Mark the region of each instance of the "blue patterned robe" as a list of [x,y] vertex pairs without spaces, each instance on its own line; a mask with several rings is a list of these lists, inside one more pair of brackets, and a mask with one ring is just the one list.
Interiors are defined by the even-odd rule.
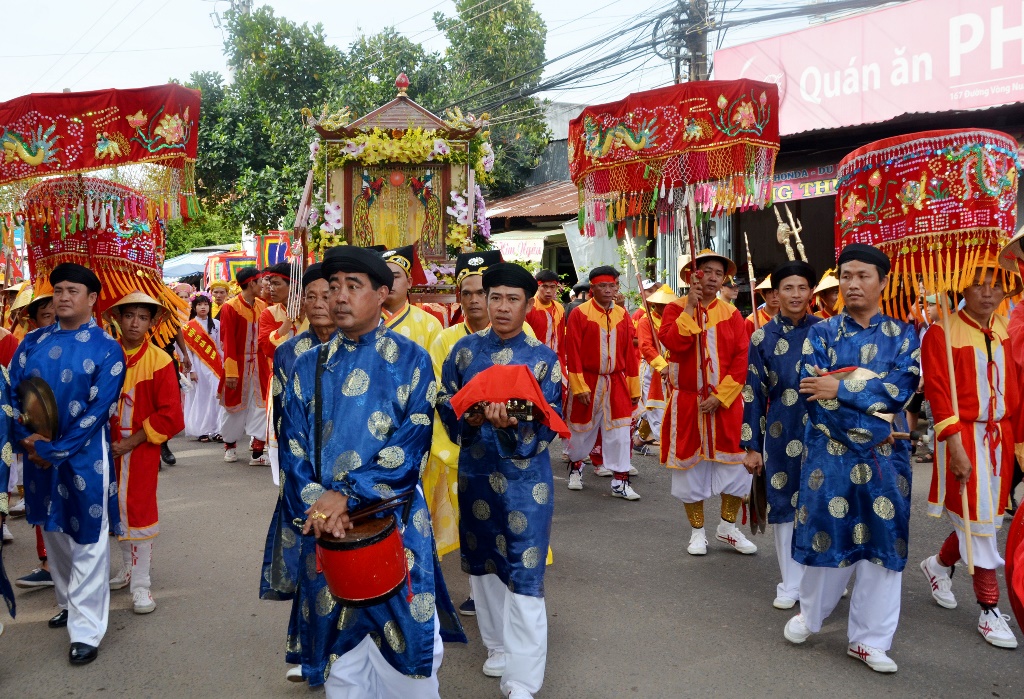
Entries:
[[[11,446],[13,409],[9,400],[10,390],[7,368],[0,366],[0,484],[2,484],[0,495],[0,514],[6,516],[9,512],[9,503],[7,490],[10,474],[10,467],[13,457],[13,451]],[[3,543],[0,539],[0,595],[3,599],[12,617],[14,617],[16,610],[15,598],[14,593],[5,571],[2,558]]]
[[[30,332],[21,343],[12,360],[10,371],[12,405],[17,415],[21,407],[16,388],[24,378],[42,377],[53,390],[58,408],[60,438],[52,442],[36,441],[35,448],[40,457],[52,464],[51,468],[41,469],[25,458],[24,480],[27,521],[48,531],[66,533],[78,544],[95,543],[109,532],[101,530],[104,470],[103,444],[110,441],[109,419],[116,412],[124,381],[125,359],[122,347],[91,319],[76,330],[62,330],[59,323]],[[106,467],[108,471],[107,507],[109,531],[120,533],[117,486],[108,449]],[[29,436],[30,432],[18,422],[13,429],[15,443]]]
[[867,559],[892,571],[903,571],[908,553],[911,480],[908,441],[898,441],[893,445],[881,444],[894,427],[875,413],[899,414],[916,391],[920,377],[920,342],[913,326],[877,313],[865,329],[844,312],[811,327],[803,347],[802,377],[812,376],[809,367],[816,366],[827,372],[853,367],[866,367],[881,378],[841,380],[837,399],[809,403],[793,544],[793,559],[802,564],[821,567],[841,567]]
[[793,522],[801,466],[802,441],[808,404],[798,394],[804,340],[810,327],[822,320],[807,313],[798,326],[781,313],[753,333],[748,354],[748,374],[743,391],[744,409],[740,445],[763,455],[767,487],[768,521],[773,524]]
[[[437,561],[428,509],[418,485],[419,473],[427,458],[432,426],[432,406],[436,393],[433,369],[425,349],[382,326],[354,342],[338,332],[322,348],[299,355],[285,387],[280,440],[281,481],[284,493],[283,515],[287,521],[306,518],[305,512],[327,488],[349,496],[348,507],[354,511],[412,489],[415,493],[407,522],[399,522],[410,566],[411,596],[403,589],[383,603],[363,608],[345,607],[331,593],[322,574],[317,572],[313,537],[300,537],[293,545],[298,546],[303,578],[297,587],[300,609],[299,636],[302,670],[311,685],[323,685],[334,659],[351,650],[369,634],[391,666],[406,675],[430,676],[432,669],[435,610],[445,639],[465,641]],[[323,471],[318,481],[313,463],[315,373],[322,351],[326,352],[322,382],[322,407]]]
[[495,574],[516,594],[544,597],[543,580],[553,512],[552,488],[553,484],[548,446],[556,434],[548,425],[523,421],[514,428],[496,429],[487,420],[478,429],[455,417],[450,398],[480,372],[496,364],[528,366],[536,378],[547,401],[556,412],[561,413],[561,372],[557,355],[538,340],[523,333],[504,341],[489,328],[459,340],[444,363],[436,408],[452,440],[460,445],[458,493],[461,516],[459,526],[462,569],[471,575]]
[[[284,516],[284,489],[282,481],[275,510],[268,530],[259,593],[260,599],[273,600],[293,600],[289,621],[286,645],[286,662],[297,665],[300,661],[300,645],[298,620],[300,609],[295,589],[301,580],[300,547],[296,545],[303,529]],[[275,431],[279,436],[284,412],[282,401],[285,387],[292,373],[296,359],[306,351],[321,344],[318,336],[310,329],[281,343],[275,352],[272,383],[273,421]]]

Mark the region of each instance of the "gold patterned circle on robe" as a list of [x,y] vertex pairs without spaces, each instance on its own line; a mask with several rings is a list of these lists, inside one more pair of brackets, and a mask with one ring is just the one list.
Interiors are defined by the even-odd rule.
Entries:
[[325,586],[317,593],[316,600],[316,614],[319,616],[327,616],[332,612],[337,601],[331,592],[329,587]]
[[785,451],[788,457],[795,458],[801,454],[803,447],[801,440],[792,440],[787,443]]
[[524,567],[528,569],[536,568],[540,561],[540,551],[538,547],[533,546],[524,550],[521,559]]
[[411,549],[405,547],[405,554],[407,565],[407,570],[412,571],[415,567],[416,563],[416,559],[415,554]]
[[826,448],[829,454],[833,456],[842,456],[848,451],[848,447],[835,439],[829,439]]
[[482,499],[475,500],[472,505],[472,512],[475,518],[482,521],[490,518],[491,511],[488,503]]
[[308,505],[313,505],[324,492],[324,489],[322,485],[318,483],[309,483],[301,490],[301,498],[304,503]]
[[423,623],[431,620],[435,613],[435,600],[433,594],[424,592],[414,595],[410,605],[410,611],[415,621]]
[[753,439],[753,434],[752,429],[749,424],[743,423],[741,427],[741,441],[749,441]]
[[876,515],[885,520],[890,520],[894,518],[895,514],[895,509],[893,503],[886,496],[879,496],[875,498],[873,505],[873,509]]
[[763,328],[758,328],[751,336],[751,343],[755,346],[759,346],[763,342],[765,334]]
[[825,475],[821,469],[815,469],[808,475],[808,487],[812,490],[817,491],[822,485],[825,479]]
[[744,403],[753,403],[755,396],[752,387],[749,385],[744,385],[741,391],[742,396]]
[[382,449],[378,455],[378,461],[383,468],[390,469],[395,469],[405,463],[405,454],[401,447],[394,445]]
[[910,484],[907,478],[901,474],[899,474],[896,479],[897,487],[900,493],[904,498],[909,497],[910,493]]
[[830,548],[832,543],[830,535],[824,531],[819,531],[812,537],[812,547],[815,552],[820,553],[824,553]]
[[370,383],[370,377],[365,371],[359,368],[354,368],[345,379],[342,386],[342,394],[348,397],[355,397],[363,394],[368,390]]
[[781,356],[785,354],[789,351],[789,342],[781,337],[776,344],[774,350],[774,356]]
[[881,328],[882,332],[887,336],[891,338],[898,337],[901,333],[900,327],[892,320],[887,320],[882,323]]
[[515,534],[522,534],[526,529],[528,524],[526,515],[520,511],[515,510],[508,513],[508,528]]
[[847,438],[852,442],[859,444],[869,444],[874,438],[869,429],[861,428],[853,428],[847,431]]
[[795,405],[799,398],[799,394],[796,390],[789,388],[784,390],[781,400],[784,406],[789,407]]
[[390,620],[385,623],[383,631],[385,640],[390,648],[396,653],[401,654],[406,650],[406,641],[397,623],[394,620]]
[[862,392],[867,386],[867,381],[860,379],[845,379],[843,382],[847,391],[854,393]]
[[522,470],[528,469],[532,461],[529,459],[511,459],[514,466],[519,469]]
[[373,436],[379,440],[385,440],[391,431],[392,425],[391,417],[386,413],[379,411],[374,411],[369,417],[367,425],[370,432]]
[[870,529],[866,523],[858,523],[853,528],[852,535],[852,539],[855,544],[860,545],[866,544],[871,538],[871,534]]
[[427,509],[423,508],[418,510],[412,517],[413,524],[417,532],[422,536],[426,537],[430,535],[431,531],[431,526]]
[[493,364],[500,365],[506,365],[513,359],[513,350],[509,346],[496,352],[491,353],[490,357]]
[[381,336],[377,341],[375,346],[378,353],[382,358],[390,364],[394,364],[398,360],[399,354],[398,344],[391,338],[386,336]]
[[359,469],[362,465],[361,456],[355,450],[350,450],[344,452],[337,457],[334,463],[333,471],[335,479],[340,479],[343,475],[352,470]]
[[844,518],[847,514],[849,510],[849,504],[847,500],[840,496],[834,496],[829,502],[828,509],[831,516],[838,519]]
[[865,463],[859,463],[852,467],[850,474],[850,479],[854,484],[861,485],[868,483],[871,479],[873,474],[871,467]]
[[778,438],[782,435],[783,429],[783,425],[781,421],[777,421],[772,423],[771,427],[769,429],[769,433],[772,438]]
[[533,367],[533,371],[534,375],[538,382],[542,381],[548,370],[548,366],[547,362],[540,361]]
[[544,505],[549,501],[550,495],[550,489],[547,483],[542,482],[535,485],[532,490],[532,494],[533,498],[537,504]]
[[342,606],[338,616],[337,629],[343,631],[353,626],[359,614],[359,609],[354,607]]
[[776,489],[779,490],[783,489],[786,485],[788,481],[788,474],[782,470],[772,475],[770,482],[771,486]]
[[503,534],[498,534],[495,539],[495,544],[496,548],[502,557],[507,558],[508,553],[507,550],[507,543],[505,538]]
[[478,543],[476,535],[470,531],[466,531],[464,537],[465,543],[467,548],[471,551],[475,551],[478,547]]
[[508,486],[508,482],[506,476],[497,471],[491,473],[488,479],[491,487],[494,492],[500,495],[504,494],[507,490]]

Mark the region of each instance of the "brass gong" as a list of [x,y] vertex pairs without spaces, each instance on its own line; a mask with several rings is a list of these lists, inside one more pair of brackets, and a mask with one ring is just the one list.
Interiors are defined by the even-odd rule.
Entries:
[[58,422],[57,404],[53,391],[43,378],[33,377],[21,381],[16,389],[21,402],[21,422],[27,428],[51,441],[57,437],[59,427]]

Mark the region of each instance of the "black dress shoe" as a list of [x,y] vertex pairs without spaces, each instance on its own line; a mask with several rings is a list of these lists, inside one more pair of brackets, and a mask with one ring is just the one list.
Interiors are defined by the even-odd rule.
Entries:
[[161,458],[163,462],[170,466],[176,466],[176,458],[169,448],[168,444],[165,441],[161,446]]
[[84,665],[90,663],[95,660],[98,654],[98,648],[84,643],[76,642],[71,644],[69,652],[69,662],[73,665]]
[[56,615],[47,621],[49,628],[63,628],[67,626],[68,622],[68,610],[62,610]]

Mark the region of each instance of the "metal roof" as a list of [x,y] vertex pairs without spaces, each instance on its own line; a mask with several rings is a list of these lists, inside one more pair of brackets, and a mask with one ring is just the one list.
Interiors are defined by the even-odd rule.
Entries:
[[530,187],[516,194],[489,202],[487,206],[487,217],[493,219],[502,218],[574,217],[578,215],[579,203],[578,188],[570,181],[552,181]]

